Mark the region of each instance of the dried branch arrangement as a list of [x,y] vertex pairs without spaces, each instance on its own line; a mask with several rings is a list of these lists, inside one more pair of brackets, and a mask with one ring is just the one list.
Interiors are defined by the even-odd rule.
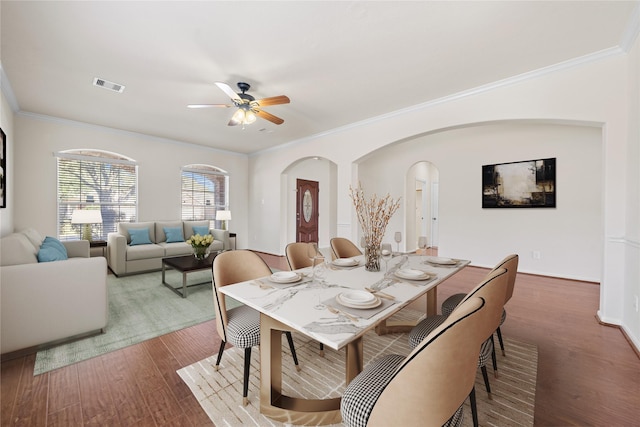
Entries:
[[358,221],[362,229],[365,239],[366,247],[371,248],[380,246],[387,226],[390,219],[400,206],[400,198],[394,200],[388,193],[385,197],[379,198],[374,194],[370,201],[366,199],[364,192],[360,183],[356,189],[350,186],[350,195],[354,205],[357,215]]

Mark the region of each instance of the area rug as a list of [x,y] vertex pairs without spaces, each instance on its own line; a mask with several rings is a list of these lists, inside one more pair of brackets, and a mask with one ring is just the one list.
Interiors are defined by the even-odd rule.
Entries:
[[[262,416],[259,412],[259,374],[260,364],[258,351],[252,351],[251,372],[248,407],[242,406],[243,350],[231,348],[224,351],[219,371],[214,370],[216,355],[176,371],[190,389],[204,410],[216,426],[289,426]],[[480,371],[476,379],[476,392],[479,422],[480,426],[533,426],[537,366],[537,346],[511,340],[507,336],[505,344],[507,357],[498,352],[499,379],[494,378],[489,367],[493,400],[489,400]],[[318,343],[294,333],[295,346],[302,368],[301,372],[296,372],[285,340],[283,347],[283,393],[293,396],[312,398],[326,398],[340,396],[344,389],[344,352],[325,349],[324,359],[318,355]],[[409,354],[407,334],[392,334],[379,336],[369,331],[364,338],[365,364],[388,353]],[[468,400],[464,412],[464,426],[473,426]]]
[[[105,333],[37,352],[34,373],[36,375],[113,351],[162,335],[210,320],[214,318],[213,298],[211,285],[194,286],[188,289],[187,298],[180,297],[161,283],[161,271],[118,278],[110,274],[107,278],[109,309],[109,319]],[[188,273],[188,284],[193,284],[210,281],[210,271]],[[182,274],[173,270],[167,270],[165,280],[173,286],[182,286]]]

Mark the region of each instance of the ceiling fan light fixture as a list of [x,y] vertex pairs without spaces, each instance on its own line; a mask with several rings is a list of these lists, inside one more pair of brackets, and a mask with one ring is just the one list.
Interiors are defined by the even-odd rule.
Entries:
[[245,117],[244,124],[250,124],[255,122],[256,120],[256,116],[253,111],[249,110],[247,110],[245,114]]
[[238,109],[233,115],[231,119],[231,121],[239,124],[244,123],[245,117],[245,112],[242,108],[238,108]]

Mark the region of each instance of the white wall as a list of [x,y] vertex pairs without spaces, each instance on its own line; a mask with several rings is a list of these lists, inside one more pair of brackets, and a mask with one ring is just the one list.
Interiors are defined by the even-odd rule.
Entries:
[[[406,173],[380,174],[391,168],[400,172],[408,170],[420,159],[433,163],[439,169],[440,207],[439,230],[442,237],[439,251],[440,255],[472,259],[475,265],[491,267],[509,253],[520,253],[519,271],[599,282],[601,275],[602,243],[602,137],[600,128],[520,122],[507,122],[454,129],[427,135],[382,148],[359,165],[360,178],[370,186],[403,198],[402,207],[390,222],[385,240],[392,243],[394,231],[402,229],[405,216],[410,216],[414,208],[412,194],[406,194]],[[545,158],[557,158],[557,209],[481,209],[481,165]],[[531,255],[534,250],[541,251],[541,259],[535,261]]]
[[16,143],[14,168],[15,186],[15,230],[34,226],[41,234],[55,236],[57,231],[56,170],[55,152],[71,149],[87,148],[111,151],[134,159],[138,164],[138,217],[140,221],[180,219],[181,214],[181,187],[180,171],[182,166],[195,163],[209,164],[227,171],[230,176],[230,208],[233,216],[229,229],[238,233],[238,247],[246,246],[247,228],[247,169],[248,161],[246,156],[179,143],[111,129],[33,115],[18,114],[15,119]]
[[[331,159],[337,166],[336,210],[339,235],[349,226],[352,238],[357,237],[357,226],[348,194],[349,185],[357,183],[360,167],[366,164],[367,158],[384,146],[413,139],[417,136],[482,123],[524,120],[535,120],[550,124],[591,124],[602,129],[600,214],[602,219],[600,239],[603,243],[600,252],[602,293],[599,317],[608,323],[621,324],[625,300],[632,298],[624,283],[638,283],[633,275],[639,260],[625,258],[631,246],[637,245],[637,240],[626,239],[627,215],[634,212],[626,205],[638,203],[639,193],[629,191],[629,167],[639,167],[637,158],[629,163],[626,156],[638,146],[638,140],[629,136],[630,119],[637,121],[637,111],[631,111],[629,98],[630,78],[637,83],[638,75],[631,76],[630,55],[619,53],[578,62],[521,78],[517,78],[446,99],[440,100],[373,120],[354,124],[334,132],[288,145],[279,150],[270,150],[251,156],[250,165],[252,176],[249,198],[250,206],[259,201],[261,195],[269,193],[275,204],[280,198],[279,189],[271,185],[288,165],[311,154]],[[450,222],[441,225],[439,244],[447,254],[464,254],[467,258],[489,264],[498,260],[484,256],[484,250],[477,243],[469,244],[473,237],[456,232],[454,222],[475,221],[477,216],[464,213],[454,201],[445,199],[445,206],[440,205],[440,216]],[[252,211],[250,215],[253,248],[282,254],[283,248],[278,238],[259,232],[269,225]],[[586,262],[574,262],[572,270],[563,269],[561,273],[576,277],[593,277],[597,272]],[[582,149],[563,155],[562,172],[578,170],[582,157]],[[543,249],[533,230],[517,236],[518,247]],[[505,161],[532,158],[536,147],[524,147],[522,152],[515,149],[504,156]],[[362,182],[369,191],[383,193],[392,188],[382,178],[376,182]],[[404,174],[405,169],[390,162],[380,175]],[[455,158],[464,155],[454,148],[442,146],[440,156]],[[451,168],[446,176],[441,170],[440,181],[454,183],[457,173]],[[536,268],[540,273],[557,273],[558,266],[550,265],[549,270]],[[563,204],[566,196],[560,183],[558,189]],[[440,185],[440,194],[451,194],[445,185]],[[476,197],[481,185],[479,180],[472,197]],[[490,215],[507,216],[505,210]],[[548,211],[537,215],[554,215],[554,211]],[[569,247],[574,251],[581,242]],[[632,338],[638,340],[637,331]]]
[[6,208],[0,209],[0,237],[9,234],[13,231],[14,193],[14,180],[15,178],[13,162],[14,156],[14,141],[13,118],[13,113],[5,97],[4,93],[0,91],[0,125],[6,136],[7,171],[6,182],[7,182],[6,195]]

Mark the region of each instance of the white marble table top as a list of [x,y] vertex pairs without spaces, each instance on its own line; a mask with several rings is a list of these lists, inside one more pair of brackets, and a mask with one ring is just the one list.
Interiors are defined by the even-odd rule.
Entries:
[[[404,257],[398,255],[389,261],[389,272],[385,277],[385,262],[381,259],[381,272],[366,272],[363,257],[357,257],[360,266],[353,268],[338,268],[328,262],[325,277],[322,284],[308,280],[311,273],[310,267],[298,271],[307,276],[300,282],[288,285],[275,284],[266,277],[258,281],[248,281],[222,287],[220,292],[314,339],[333,349],[337,350],[359,337],[381,321],[389,317],[469,264],[468,260],[461,260],[454,266],[437,266],[425,262],[431,257],[412,254]],[[357,309],[350,310],[336,303],[330,304],[344,312],[336,314],[321,304],[327,301],[335,302],[336,295],[349,290],[363,290],[367,287],[376,288],[381,286],[385,294],[395,297],[392,305],[385,304],[382,310],[368,318],[358,316],[353,318],[342,313],[359,313]],[[436,274],[436,278],[430,281],[413,281],[397,278],[394,273],[403,261],[407,261],[403,268],[417,269]]]

